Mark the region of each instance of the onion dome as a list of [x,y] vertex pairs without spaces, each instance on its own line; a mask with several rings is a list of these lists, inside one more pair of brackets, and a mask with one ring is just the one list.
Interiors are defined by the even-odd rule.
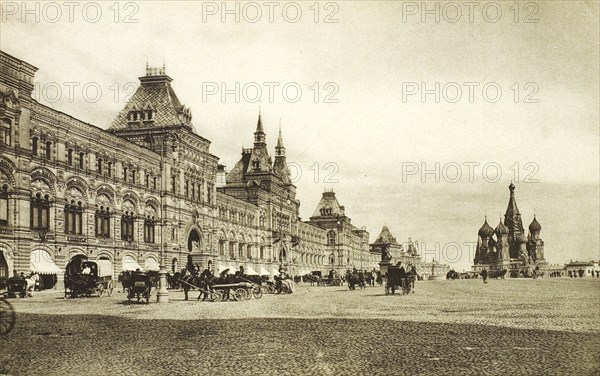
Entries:
[[533,220],[529,226],[529,231],[532,233],[536,233],[541,231],[541,227],[534,214],[534,218]]
[[509,234],[509,229],[500,221],[498,225],[495,230],[495,233],[498,235],[504,235]]
[[520,235],[519,233],[516,239],[519,243],[527,243],[528,241],[527,237],[523,234],[521,233]]
[[494,234],[494,230],[487,222],[487,218],[484,223],[480,229],[479,228],[478,235],[481,237],[490,237]]

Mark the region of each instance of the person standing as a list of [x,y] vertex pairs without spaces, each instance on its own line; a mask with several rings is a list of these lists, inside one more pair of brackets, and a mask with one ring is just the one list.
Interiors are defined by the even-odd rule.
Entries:
[[202,300],[205,301],[208,297],[209,299],[209,293],[211,290],[210,281],[214,276],[211,263],[209,263],[206,269],[201,273],[200,278],[201,279],[200,284],[200,288],[205,291],[199,295],[198,299],[200,299],[200,296],[203,296]]
[[481,277],[482,275],[483,281],[486,285],[487,284],[487,280],[488,274],[487,269],[484,268],[481,272]]

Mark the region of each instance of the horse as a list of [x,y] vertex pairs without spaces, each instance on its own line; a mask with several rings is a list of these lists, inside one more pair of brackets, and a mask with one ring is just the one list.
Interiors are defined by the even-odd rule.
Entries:
[[410,270],[405,274],[405,278],[409,279],[408,280],[407,293],[411,291],[414,293],[414,290],[415,282],[418,278],[419,277],[417,273],[416,269],[413,265]]
[[28,297],[32,297],[33,296],[33,292],[37,284],[39,287],[39,283],[40,277],[38,273],[32,272],[29,276],[25,277],[26,286],[25,290]]
[[459,278],[459,274],[454,270],[451,270],[446,273],[446,279],[449,280],[455,280]]
[[[356,286],[356,285],[360,285],[360,281],[358,273],[353,273],[349,271],[346,274],[346,279],[348,283],[348,286],[350,290],[355,290]],[[364,284],[364,279],[363,282]]]
[[505,276],[507,272],[506,268],[501,270],[494,270],[489,272],[488,277],[490,278],[497,279],[499,278],[504,279]]
[[317,285],[317,287],[320,283],[320,279],[319,276],[315,275],[314,275],[311,273],[305,276],[306,281],[310,283],[311,285],[312,286]]

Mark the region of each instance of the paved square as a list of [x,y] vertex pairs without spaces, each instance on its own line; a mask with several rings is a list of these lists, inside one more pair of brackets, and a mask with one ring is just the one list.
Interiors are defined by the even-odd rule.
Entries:
[[417,282],[415,294],[404,296],[384,296],[382,287],[351,291],[344,287],[312,287],[302,284],[292,295],[265,295],[262,299],[237,302],[212,302],[184,301],[182,292],[171,291],[169,304],[127,304],[123,293],[116,293],[110,298],[63,299],[61,292],[45,292],[28,299],[12,300],[19,314],[16,329],[3,339],[0,357],[0,372],[13,375],[116,374],[262,374],[318,375],[381,374],[452,374],[595,375],[600,371],[600,321],[598,309],[600,280],[493,280],[485,285],[479,280],[435,281]]

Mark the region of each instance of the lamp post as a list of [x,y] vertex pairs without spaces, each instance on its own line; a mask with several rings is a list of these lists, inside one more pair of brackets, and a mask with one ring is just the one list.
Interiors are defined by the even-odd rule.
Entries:
[[165,139],[168,139],[168,136],[163,136],[161,140],[161,153],[160,166],[161,174],[160,189],[159,193],[161,209],[161,215],[160,230],[161,234],[160,247],[161,258],[159,270],[159,288],[157,294],[157,303],[165,303],[169,302],[169,294],[167,288],[167,284],[166,275],[167,275],[165,263],[164,238],[164,224],[166,220],[164,210],[163,195],[164,197],[164,149]]

